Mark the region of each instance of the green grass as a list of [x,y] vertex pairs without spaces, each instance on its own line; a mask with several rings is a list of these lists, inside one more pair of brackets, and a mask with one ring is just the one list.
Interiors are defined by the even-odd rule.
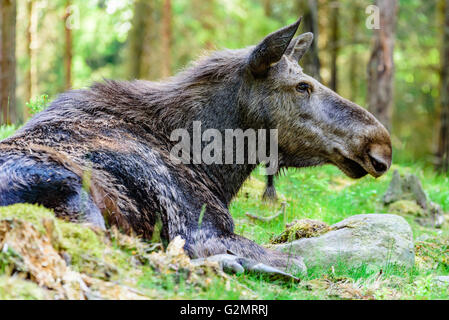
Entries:
[[[407,172],[416,174],[421,180],[424,188],[432,201],[440,204],[445,212],[449,211],[449,183],[447,176],[439,176],[430,168],[426,169],[417,163],[413,165],[394,165],[387,175],[377,179],[368,177],[358,180],[352,180],[343,175],[337,168],[330,166],[297,170],[289,170],[287,174],[278,178],[276,186],[279,198],[287,203],[287,222],[297,219],[306,218],[320,220],[329,224],[333,224],[355,214],[374,213],[387,213],[387,209],[383,205],[381,200],[390,182],[393,170],[397,169],[401,173]],[[414,222],[413,218],[405,216],[406,220],[411,224],[415,240],[426,239],[426,241],[414,241],[425,249],[417,250],[417,264],[413,270],[406,270],[393,266],[386,266],[381,275],[363,266],[350,270],[343,265],[335,266],[334,270],[308,270],[308,275],[303,279],[305,283],[318,279],[327,279],[338,284],[341,279],[371,293],[374,298],[431,299],[449,299],[449,289],[434,284],[433,276],[449,274],[449,226],[447,221],[442,229],[432,229],[423,227]],[[236,222],[236,232],[254,240],[261,244],[268,243],[273,234],[278,234],[284,230],[285,222],[283,216],[267,223],[249,219],[244,213],[249,212],[261,216],[270,216],[279,209],[279,204],[269,205],[261,201],[264,184],[263,168],[255,172],[252,177],[244,186],[232,204],[230,210]],[[270,285],[262,281],[249,277],[245,284],[261,294],[262,298],[294,298],[312,299],[317,298],[330,298],[328,290],[324,293],[319,290],[313,290],[305,294],[302,286],[292,288],[279,284],[277,290],[270,290]],[[383,284],[377,290],[372,288],[376,281]]]
[[17,126],[15,125],[3,125],[1,126],[0,127],[0,140],[2,140],[6,138],[16,131],[17,130]]
[[[67,223],[57,223],[62,236],[66,236],[65,247],[72,254],[76,270],[87,270],[104,256],[105,249],[116,253],[108,256],[107,265],[115,265],[118,272],[115,280],[120,281],[120,273],[133,278],[134,287],[154,297],[165,299],[329,299],[365,298],[386,299],[449,299],[449,288],[436,285],[434,276],[449,275],[449,225],[447,221],[441,229],[424,228],[415,223],[412,217],[405,217],[410,224],[414,234],[416,254],[416,264],[411,271],[392,265],[386,265],[381,274],[365,266],[354,269],[339,264],[332,270],[310,269],[300,283],[273,281],[266,276],[251,274],[230,275],[225,278],[212,276],[204,278],[204,283],[186,284],[182,275],[157,272],[145,264],[131,264],[135,248],[127,249],[112,243],[112,249],[91,231],[86,231],[80,226],[71,226]],[[304,218],[314,219],[333,224],[352,215],[367,213],[386,213],[387,209],[382,204],[381,199],[389,184],[394,169],[415,174],[421,179],[423,186],[431,200],[441,205],[445,212],[449,212],[449,183],[447,176],[439,176],[430,168],[425,168],[420,164],[395,164],[388,174],[378,179],[368,177],[358,180],[352,180],[343,175],[337,168],[330,166],[289,171],[277,179],[276,186],[280,201],[274,205],[261,202],[265,181],[262,169],[256,170],[231,204],[230,209],[236,225],[236,232],[261,244],[267,244],[271,237],[282,232],[286,222]],[[35,297],[41,297],[39,290],[23,281],[10,280],[0,274],[0,297],[9,297],[6,288],[13,288],[16,282],[22,291],[29,287]],[[246,212],[262,216],[270,216],[279,211],[282,200],[286,202],[286,213],[269,222],[254,221],[246,216]],[[37,207],[33,213],[22,209],[20,218],[31,222],[39,228],[42,215],[47,214]],[[0,127],[0,138],[4,138],[13,132],[15,127]],[[1,211],[0,218],[8,216],[9,212]],[[31,293],[23,292],[24,297]]]

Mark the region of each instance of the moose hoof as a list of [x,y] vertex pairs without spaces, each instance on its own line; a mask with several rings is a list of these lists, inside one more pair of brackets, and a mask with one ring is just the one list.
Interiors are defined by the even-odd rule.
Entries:
[[201,259],[196,259],[196,262],[208,261],[217,262],[219,265],[221,270],[227,273],[237,274],[242,273],[246,271],[256,273],[265,274],[269,275],[273,279],[285,279],[299,281],[299,278],[292,275],[274,267],[246,258],[230,254],[220,254]]
[[275,187],[269,186],[271,187],[267,187],[264,192],[262,198],[265,201],[273,202],[277,201],[277,196]]

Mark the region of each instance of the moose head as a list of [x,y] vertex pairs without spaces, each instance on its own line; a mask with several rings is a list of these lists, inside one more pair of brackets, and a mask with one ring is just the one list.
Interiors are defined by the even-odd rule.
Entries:
[[369,174],[375,177],[379,177],[388,170],[391,164],[392,151],[389,133],[383,125],[370,113],[356,104],[343,98],[333,91],[302,71],[299,62],[310,46],[313,40],[313,33],[305,33],[293,38],[300,23],[300,19],[294,23],[268,35],[256,46],[251,48],[247,56],[246,73],[244,84],[245,90],[246,111],[245,119],[249,122],[278,129],[278,140],[279,154],[282,165],[288,167],[302,167],[326,164],[333,164],[351,178],[359,178]]

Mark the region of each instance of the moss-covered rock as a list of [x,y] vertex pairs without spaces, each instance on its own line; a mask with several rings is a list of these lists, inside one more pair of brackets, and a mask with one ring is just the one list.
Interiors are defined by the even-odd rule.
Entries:
[[287,242],[303,238],[307,238],[319,236],[325,233],[330,230],[329,226],[325,223],[320,221],[308,219],[302,219],[298,220],[294,220],[293,222],[286,225],[286,229],[279,235],[275,236],[271,239],[271,243],[275,244]]
[[[64,221],[55,217],[52,211],[43,207],[29,204],[16,204],[6,207],[0,207],[0,220],[5,219],[15,219],[31,223],[36,230],[50,240],[53,247],[59,252],[65,256],[66,260],[70,261],[71,266],[74,270],[98,277],[102,274],[101,278],[108,279],[113,275],[122,272],[130,271],[131,264],[128,255],[108,244],[111,240],[101,231],[92,229],[88,226]],[[112,265],[120,267],[111,267]]]
[[398,171],[395,169],[392,179],[388,188],[386,192],[383,197],[383,202],[387,205],[400,200],[408,200],[415,201],[418,205],[424,209],[428,208],[427,207],[427,196],[422,186],[421,182],[417,176],[413,174],[400,175]]
[[371,270],[377,270],[388,265],[398,265],[410,268],[414,266],[414,252],[412,231],[410,225],[401,216],[386,214],[364,214],[352,216],[329,227],[330,231],[316,237],[304,238],[272,247],[277,250],[297,255],[303,258],[307,268],[327,270],[332,267],[336,269],[341,268],[351,269],[364,265]]
[[[193,264],[183,250],[184,240],[178,238],[169,245],[166,251],[162,250],[162,245],[154,243],[145,243],[138,238],[122,234],[115,227],[105,231],[94,229],[88,225],[72,223],[55,218],[52,211],[35,205],[23,204],[16,204],[8,207],[0,207],[0,299],[138,299],[157,298],[158,294],[153,290],[142,293],[138,288],[134,287],[139,279],[150,271],[158,277],[173,277],[173,279],[182,279],[194,287],[204,287],[217,275],[216,268],[210,265],[199,265]],[[19,286],[15,293],[9,292],[14,290],[15,285]],[[19,275],[16,279],[10,275]],[[30,281],[20,280],[22,278]]]
[[395,202],[394,202],[389,205],[389,212],[394,214],[405,215],[409,214],[412,215],[419,217],[424,215],[425,213],[424,209],[419,206],[414,200],[399,200]]
[[415,221],[423,226],[439,228],[443,225],[445,218],[441,206],[431,201],[428,197],[419,179],[416,175],[410,174],[400,175],[396,169],[393,174],[393,177],[387,190],[383,197],[384,204],[387,205],[390,213],[405,215],[411,215],[415,216]]

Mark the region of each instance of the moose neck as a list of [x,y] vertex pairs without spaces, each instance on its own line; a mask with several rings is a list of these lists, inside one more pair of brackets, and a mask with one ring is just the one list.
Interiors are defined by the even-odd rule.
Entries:
[[[164,106],[161,111],[159,102],[156,108],[160,110],[158,114],[158,132],[163,131],[168,138],[175,129],[186,129],[191,137],[190,154],[191,154],[189,166],[195,171],[209,180],[208,186],[220,199],[226,205],[228,205],[257,164],[248,164],[246,152],[244,164],[225,164],[225,143],[224,138],[226,129],[247,129],[242,120],[242,114],[240,108],[240,97],[242,78],[239,74],[224,81],[197,81],[194,86],[186,82],[183,78],[179,79],[177,85],[170,88],[163,95],[169,98],[160,101]],[[201,127],[201,134],[208,129],[215,129],[222,135],[222,163],[216,163],[207,164],[203,162],[193,162],[193,144],[201,143],[201,150],[211,141],[202,141],[202,137],[194,141],[193,132],[194,124]],[[202,160],[201,151],[197,150],[195,155]],[[173,146],[179,141],[173,141]]]
[[[197,116],[196,121],[200,121],[202,127],[201,130],[203,132],[208,129],[217,129],[221,134],[222,138],[222,163],[205,164],[203,160],[198,166],[197,169],[205,173],[214,184],[210,187],[214,189],[215,193],[220,195],[221,200],[228,206],[232,199],[236,195],[243,183],[255,168],[257,164],[250,164],[248,160],[248,153],[245,149],[244,162],[240,164],[225,164],[225,152],[230,152],[225,147],[225,129],[239,129],[244,130],[248,129],[244,124],[240,107],[241,100],[239,94],[241,91],[241,80],[211,89],[209,98]],[[232,141],[233,147],[233,156],[235,161],[237,156],[234,141]],[[209,141],[202,143],[203,148]]]
[[[191,67],[165,82],[149,84],[149,89],[145,94],[147,103],[144,111],[153,131],[163,134],[168,141],[174,129],[186,129],[192,138],[194,124],[201,124],[201,134],[208,129],[216,129],[224,139],[226,129],[240,129],[244,131],[249,128],[254,128],[254,123],[247,123],[244,102],[247,96],[244,83],[248,81],[246,67],[248,53],[247,49],[217,52],[208,57],[200,60]],[[199,174],[204,176],[209,188],[217,195],[224,204],[228,205],[246,179],[255,168],[257,164],[249,164],[247,160],[248,156],[246,152],[243,164],[225,164],[225,156],[223,151],[221,164],[214,162],[210,164],[195,162],[188,165]],[[201,136],[201,151],[211,141],[203,141]],[[191,161],[193,157],[193,142],[191,138]],[[179,141],[170,141],[168,145],[175,146]],[[222,150],[224,151],[225,142],[222,138]],[[196,157],[203,158],[196,150]]]

